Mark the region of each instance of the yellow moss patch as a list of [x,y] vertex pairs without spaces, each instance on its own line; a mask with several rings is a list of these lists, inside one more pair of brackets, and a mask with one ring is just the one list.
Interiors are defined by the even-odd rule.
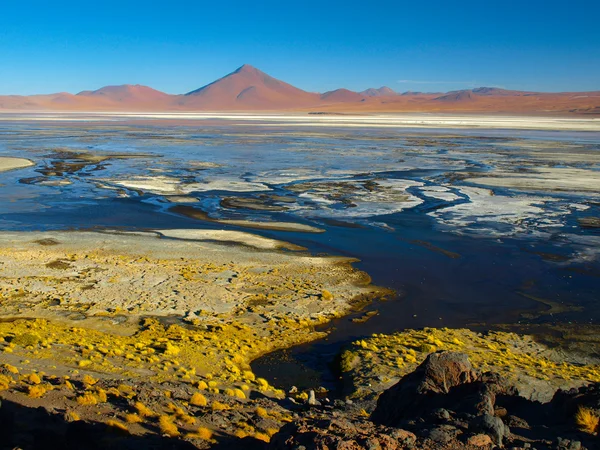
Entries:
[[256,415],[260,416],[258,417],[267,418],[268,416],[268,411],[263,407],[258,406],[255,410]]
[[16,367],[9,364],[3,364],[5,365],[1,366],[9,372],[15,374],[19,374],[19,370]]
[[121,431],[128,432],[128,429],[126,425],[114,419],[110,419],[105,423],[109,426],[117,429]]
[[202,439],[206,440],[210,440],[211,439],[213,434],[212,430],[209,429],[205,427],[199,427],[196,432],[197,436]]
[[135,402],[134,407],[139,415],[143,417],[151,417],[155,416],[155,413],[150,409],[142,403],[138,401],[139,402]]
[[580,430],[587,433],[592,434],[596,433],[598,430],[600,422],[600,417],[596,412],[589,408],[583,407],[579,407],[575,417],[576,422]]
[[39,385],[35,385],[33,386],[29,386],[28,391],[28,397],[33,398],[40,398],[44,396],[46,394],[47,390],[44,386]]
[[41,383],[41,380],[38,374],[34,373],[33,373],[28,376],[28,381],[33,384],[37,384],[36,385]]
[[70,411],[66,413],[68,420],[72,421],[74,421],[72,422],[81,420],[80,416],[74,411]]
[[98,381],[98,379],[96,379],[86,374],[82,379],[83,383],[84,383],[91,386],[95,385]]
[[199,393],[194,393],[191,398],[189,403],[195,406],[207,406],[208,403],[205,396]]
[[174,423],[172,417],[164,415],[159,417],[159,427],[162,433],[167,435],[171,437],[176,437],[180,435],[178,428]]
[[267,443],[270,442],[270,437],[269,435],[264,433],[259,432],[255,434],[254,437],[255,438],[262,441],[267,442]]
[[76,400],[78,404],[85,406],[93,406],[98,404],[99,402],[98,398],[93,393],[87,392],[82,395],[77,397]]
[[231,408],[228,405],[215,400],[212,404],[211,406],[213,410],[217,411],[220,410],[227,410]]
[[323,290],[321,296],[322,299],[328,301],[330,301],[334,299],[334,298],[333,294],[329,291],[327,290]]
[[125,419],[127,423],[139,423],[143,421],[143,419],[137,414],[133,413],[129,413],[125,415]]

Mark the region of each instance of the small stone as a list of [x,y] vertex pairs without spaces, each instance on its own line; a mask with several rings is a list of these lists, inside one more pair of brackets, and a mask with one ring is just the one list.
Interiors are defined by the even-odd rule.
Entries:
[[455,428],[451,426],[447,425],[440,425],[429,430],[425,435],[426,438],[430,439],[435,442],[442,444],[448,443],[458,435],[459,431]]
[[402,445],[410,448],[414,445],[417,439],[415,434],[409,431],[402,429],[395,429],[390,432],[390,437],[396,440]]
[[320,406],[321,404],[320,402],[316,400],[316,398],[314,390],[310,390],[309,393],[309,397],[307,403],[308,405],[313,406]]
[[501,419],[498,417],[493,416],[489,414],[484,414],[477,417],[472,423],[474,429],[482,432],[486,434],[491,437],[494,444],[502,447],[502,441],[505,434],[505,426]]
[[450,419],[450,414],[447,409],[441,408],[437,408],[439,409],[435,409],[432,413],[432,417],[433,417],[438,420],[442,421],[446,421]]
[[489,446],[493,445],[492,439],[486,434],[477,434],[470,437],[469,438],[467,442],[470,445],[478,447],[482,447]]
[[365,444],[365,448],[368,450],[381,450],[381,446],[378,439],[371,437],[369,438],[368,438]]

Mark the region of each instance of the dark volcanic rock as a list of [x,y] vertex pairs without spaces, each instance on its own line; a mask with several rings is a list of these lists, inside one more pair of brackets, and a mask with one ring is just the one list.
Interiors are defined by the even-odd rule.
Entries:
[[451,388],[475,381],[477,376],[466,354],[442,351],[430,354],[424,362],[412,373],[405,376],[395,385],[381,394],[371,418],[376,423],[389,426],[393,426],[405,419],[417,416],[421,416],[423,412],[432,410],[435,403],[442,396],[449,393]]
[[411,432],[399,429],[392,429],[375,425],[365,420],[357,421],[351,421],[347,419],[321,420],[316,419],[304,419],[288,424],[272,437],[268,448],[275,450],[293,449],[298,450],[302,449],[319,450],[339,449],[348,450],[394,450],[408,448],[412,448],[416,440],[416,436]]

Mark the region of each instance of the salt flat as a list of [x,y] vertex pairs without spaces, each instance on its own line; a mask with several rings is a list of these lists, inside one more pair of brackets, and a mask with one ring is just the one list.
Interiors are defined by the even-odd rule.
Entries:
[[243,124],[260,122],[265,126],[273,126],[348,127],[392,128],[397,127],[409,128],[504,129],[572,131],[600,131],[600,118],[511,115],[457,114],[322,114],[292,113],[270,114],[191,112],[163,112],[159,113],[135,112],[34,112],[28,113],[0,112],[0,120],[65,122],[76,121],[90,122],[147,120],[174,121],[224,121]]

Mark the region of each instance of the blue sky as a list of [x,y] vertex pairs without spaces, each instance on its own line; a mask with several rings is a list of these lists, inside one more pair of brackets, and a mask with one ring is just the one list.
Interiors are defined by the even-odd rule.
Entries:
[[449,1],[303,1],[181,1],[156,2],[124,0],[52,1],[45,0],[13,1],[4,0],[0,9],[0,94],[27,94],[92,89],[111,84],[143,84],[171,93],[183,93],[197,88],[233,70],[244,63],[251,64],[278,78],[310,91],[324,91],[341,87],[357,90],[385,85],[397,90],[443,91],[481,86],[500,86],[505,88],[547,91],[582,90],[600,90],[600,2],[591,0]]

